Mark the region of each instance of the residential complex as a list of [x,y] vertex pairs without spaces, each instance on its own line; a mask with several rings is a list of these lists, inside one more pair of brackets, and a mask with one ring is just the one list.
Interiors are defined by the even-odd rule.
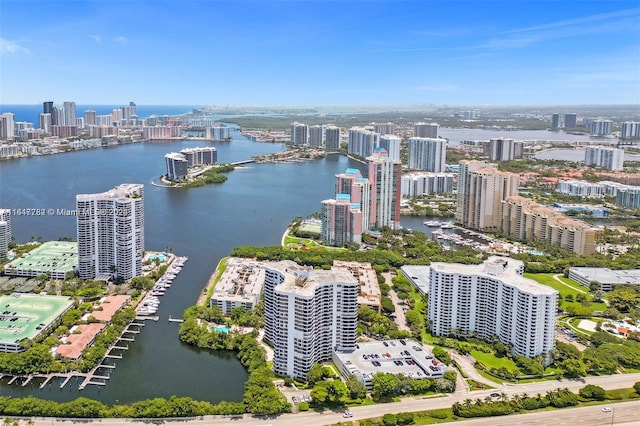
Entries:
[[229,315],[234,308],[239,307],[249,310],[253,308],[259,302],[265,279],[265,264],[248,259],[232,258],[226,259],[226,268],[216,284],[210,300],[210,307],[218,306],[225,315]]
[[584,161],[586,166],[593,166],[600,167],[615,171],[619,171],[623,169],[624,155],[624,150],[612,147],[598,146],[588,146],[585,150],[585,159]]
[[500,228],[500,220],[501,202],[511,196],[517,195],[518,191],[519,175],[512,173],[498,171],[497,165],[475,160],[465,160],[460,162],[457,184],[457,196],[456,219],[462,226],[483,231],[490,230],[496,230]]
[[387,151],[388,156],[392,161],[399,162],[401,161],[400,154],[401,138],[391,134],[382,134],[380,138],[379,146]]
[[576,128],[577,126],[577,114],[573,113],[568,113],[564,115],[564,128]]
[[369,306],[379,311],[381,304],[381,292],[376,273],[370,263],[360,262],[354,262],[334,260],[332,270],[346,270],[351,273],[354,278],[358,281],[359,285],[358,306]]
[[331,246],[342,247],[349,243],[353,243],[360,244],[362,240],[363,216],[360,208],[360,204],[351,202],[351,196],[348,194],[336,194],[335,199],[322,200],[321,218],[322,222],[321,235],[323,245]]
[[562,194],[590,198],[599,198],[604,196],[605,194],[603,185],[599,183],[594,183],[585,181],[567,180],[560,180],[557,187],[557,191]]
[[491,161],[510,161],[516,159],[522,158],[524,149],[524,142],[517,142],[512,139],[504,138],[498,138],[494,139],[491,139],[483,144],[483,155],[488,156]]
[[621,128],[620,137],[625,139],[636,138],[640,138],[640,122],[634,121],[626,121],[622,123]]
[[371,157],[367,157],[368,171],[368,178],[371,185],[371,198],[369,223],[371,228],[382,228],[386,226],[394,229],[398,229],[400,225],[400,209],[402,165],[400,162],[395,162],[388,157],[386,151],[381,148],[377,148]]
[[408,168],[412,170],[420,170],[440,173],[445,171],[446,163],[446,147],[447,141],[444,139],[438,139],[417,137],[409,138],[408,159]]
[[611,134],[613,129],[613,122],[610,120],[597,119],[590,122],[590,130],[592,135],[599,136],[607,136]]
[[205,127],[205,140],[222,141],[226,141],[231,139],[230,134],[230,129],[224,125],[212,125],[214,126]]
[[144,190],[142,184],[123,184],[103,193],[76,195],[78,255],[78,268],[79,276],[84,279],[94,278],[105,279],[117,277],[127,280],[142,274],[142,262],[144,251]]
[[171,139],[180,138],[182,135],[182,128],[179,126],[144,126],[142,129],[142,138],[149,140],[154,140]]
[[303,123],[293,122],[290,127],[291,131],[291,141],[294,145],[299,146],[303,146],[307,145],[308,141],[308,137],[309,127]]
[[493,256],[480,265],[470,265],[435,262],[430,265],[428,304],[428,319],[431,325],[431,332],[436,336],[461,335],[473,335],[490,341],[496,335],[504,345],[511,345],[514,354],[529,357],[544,355],[548,363],[555,341],[555,324],[558,299],[558,292],[550,287],[541,285],[532,280],[522,277],[524,266],[523,261]]
[[512,238],[523,241],[545,241],[552,245],[571,251],[579,255],[594,254],[596,247],[596,236],[602,231],[582,221],[568,218],[554,209],[537,204],[533,200],[520,196],[512,196],[501,202],[501,210],[497,218],[501,221],[499,229],[506,235]]
[[318,148],[322,145],[323,141],[324,127],[319,125],[315,125],[308,128],[309,135],[308,142],[310,148]]
[[391,122],[383,123],[378,123],[372,122],[374,123],[370,123],[368,127],[372,127],[373,131],[379,134],[384,135],[393,135],[395,132],[395,124]]
[[380,144],[380,134],[361,127],[354,127],[349,129],[348,146],[348,153],[354,155],[365,158],[371,156],[376,148],[378,148]]
[[165,155],[165,160],[167,172],[166,176],[169,180],[176,181],[183,181],[187,178],[190,168],[200,166],[205,166],[217,164],[217,149],[214,147],[197,147],[195,148],[187,148],[180,151],[180,153],[169,153]]
[[403,198],[408,198],[441,193],[453,193],[454,174],[450,173],[416,172],[402,174],[401,181],[401,193]]
[[264,291],[265,339],[272,344],[274,353],[273,372],[279,375],[305,379],[308,371],[314,363],[331,360],[334,351],[352,351],[356,348],[357,326],[357,314],[359,285],[356,279],[346,270],[316,270],[306,267],[302,267],[292,261],[282,261],[265,267]]
[[414,124],[414,137],[423,138],[431,138],[433,139],[438,138],[438,130],[439,126],[435,123],[426,123],[420,122]]
[[328,150],[336,151],[340,149],[341,135],[340,128],[333,125],[327,125],[325,128],[325,149]]

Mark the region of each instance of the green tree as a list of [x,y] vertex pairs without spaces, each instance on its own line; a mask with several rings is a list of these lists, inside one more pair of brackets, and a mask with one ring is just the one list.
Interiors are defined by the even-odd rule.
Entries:
[[634,389],[636,393],[640,395],[640,382],[636,382],[633,386],[633,390]]
[[322,365],[318,363],[314,363],[307,373],[307,380],[310,385],[313,386],[324,378],[324,373]]
[[349,375],[346,381],[346,385],[350,395],[351,399],[365,398],[367,390],[364,384],[357,379],[354,375]]
[[314,404],[321,406],[343,405],[347,398],[349,392],[345,384],[340,380],[328,380],[317,383],[311,391],[310,395]]
[[584,398],[588,399],[603,400],[605,399],[605,390],[601,387],[594,385],[589,384],[579,390],[579,395]]
[[392,374],[377,372],[372,379],[372,394],[374,399],[378,399],[382,397],[392,396],[398,384],[395,376]]

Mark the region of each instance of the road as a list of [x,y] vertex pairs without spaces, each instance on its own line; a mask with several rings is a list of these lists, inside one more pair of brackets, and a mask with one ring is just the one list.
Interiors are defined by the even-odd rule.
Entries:
[[476,370],[475,366],[475,362],[471,356],[458,354],[456,351],[451,350],[449,353],[451,357],[465,373],[470,378],[477,382],[485,384],[492,387],[499,388],[503,385],[502,384],[494,382],[484,377]]
[[[614,412],[605,414],[600,410],[604,405],[518,415],[452,423],[453,426],[468,425],[543,425],[547,424],[555,426],[566,425],[582,425],[586,426],[611,424],[612,416],[615,424],[624,425],[640,425],[640,400],[631,402],[608,404]],[[292,414],[287,414],[272,418],[256,418],[248,415],[234,419],[221,416],[206,416],[201,419],[159,420],[145,420],[144,424],[171,424],[178,421],[181,425],[223,425],[236,424],[244,426],[265,426],[269,425],[288,426],[319,426],[335,424],[343,420],[341,412],[327,411],[323,413],[311,412]],[[468,392],[463,390],[444,397],[415,397],[405,398],[400,402],[357,407],[350,408],[354,416],[349,420],[359,420],[381,416],[387,413],[393,413],[448,408],[455,402],[478,398],[483,399],[496,390],[487,390]],[[607,389],[630,388],[636,382],[640,381],[640,373],[622,375],[591,377],[580,380],[554,380],[516,385],[506,385],[500,389],[508,395],[521,394],[535,395],[539,393],[543,394],[558,387],[567,388],[575,392],[587,384],[594,384]],[[82,421],[87,424],[97,424],[118,426],[144,422],[128,419],[101,419]],[[35,420],[37,426],[69,425],[71,420],[45,418]]]

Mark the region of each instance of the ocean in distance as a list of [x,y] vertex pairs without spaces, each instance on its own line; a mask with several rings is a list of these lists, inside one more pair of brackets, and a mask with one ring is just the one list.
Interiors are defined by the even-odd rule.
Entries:
[[[114,369],[105,387],[90,386],[78,392],[78,383],[71,382],[61,390],[55,381],[40,390],[37,382],[24,387],[0,379],[0,394],[16,396],[33,396],[60,401],[67,401],[83,396],[109,403],[126,403],[142,399],[175,395],[216,402],[223,400],[238,401],[242,398],[247,372],[232,353],[200,350],[181,343],[177,335],[179,324],[167,322],[168,317],[179,318],[187,307],[193,305],[219,260],[239,245],[279,245],[283,231],[295,216],[304,217],[320,210],[320,200],[334,197],[334,175],[361,164],[338,155],[328,155],[325,159],[301,163],[273,164],[250,164],[229,173],[227,183],[196,188],[161,188],[150,184],[165,172],[164,154],[184,148],[209,145],[217,147],[219,162],[232,162],[286,149],[283,145],[253,142],[232,129],[233,141],[214,143],[193,140],[148,142],[68,153],[3,161],[0,166],[0,207],[11,208],[75,209],[75,194],[101,192],[123,183],[143,183],[145,187],[145,246],[147,250],[163,250],[170,246],[177,255],[186,255],[190,259],[160,303],[158,323],[149,322]],[[24,242],[37,235],[50,240],[76,235],[75,217],[14,217],[12,231],[17,241]]]

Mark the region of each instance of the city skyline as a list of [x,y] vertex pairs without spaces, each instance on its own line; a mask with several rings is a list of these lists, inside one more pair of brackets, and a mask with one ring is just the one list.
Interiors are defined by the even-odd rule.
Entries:
[[384,105],[446,104],[450,105],[631,104],[640,102],[638,66],[640,34],[640,8],[630,8],[630,2],[519,2],[517,9],[507,2],[330,2],[203,2],[113,2],[59,1],[52,4],[35,1],[4,2],[0,25],[2,104],[36,104],[48,99],[73,100],[78,104],[118,104],[124,99],[136,99],[140,104],[241,105]]

